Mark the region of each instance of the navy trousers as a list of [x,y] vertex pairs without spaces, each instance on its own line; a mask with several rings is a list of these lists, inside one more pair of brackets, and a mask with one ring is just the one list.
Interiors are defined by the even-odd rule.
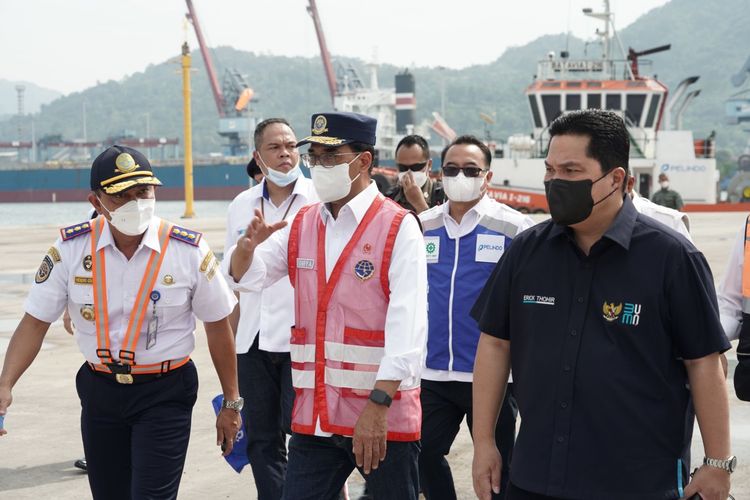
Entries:
[[[343,486],[356,465],[355,459],[352,449],[352,439],[342,436],[320,437],[293,433],[289,445],[289,461],[283,497],[286,500],[334,500],[338,499]],[[369,474],[365,474],[361,468],[357,468],[366,480],[369,495],[376,500],[417,500],[419,493],[418,473],[417,462],[420,446],[418,441],[408,442],[387,441],[386,459]]]
[[[422,450],[419,460],[420,483],[425,497],[429,500],[453,500],[457,498],[450,467],[445,457],[448,453],[465,416],[471,433],[472,425],[472,384],[467,382],[441,382],[421,380],[421,401],[423,413],[422,434]],[[499,495],[493,494],[493,499],[503,499],[507,488],[512,450],[514,445],[517,408],[512,395],[512,383],[508,385],[495,431],[497,446],[502,456],[503,466],[501,480],[501,491]]]
[[123,385],[97,374],[85,363],[78,371],[76,384],[82,407],[81,426],[84,449],[88,467],[88,478],[94,500],[176,499],[183,469],[190,435],[192,410],[197,398],[198,380],[195,364],[191,361],[182,367],[159,378],[141,384]]
[[294,392],[291,380],[291,362],[289,353],[268,352],[259,349],[257,337],[247,353],[237,355],[239,388],[241,396],[245,399],[243,411],[243,419],[246,429],[248,458],[252,469],[259,500],[280,500],[287,466],[286,434],[291,434],[291,415],[294,398]]

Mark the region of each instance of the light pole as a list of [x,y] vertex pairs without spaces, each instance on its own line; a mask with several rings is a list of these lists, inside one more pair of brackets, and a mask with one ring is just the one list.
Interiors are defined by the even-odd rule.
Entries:
[[[436,69],[440,70],[441,76],[441,115],[443,119],[447,121],[446,117],[445,104],[445,70],[448,69],[444,66],[438,66]],[[445,146],[447,143],[445,138],[443,136],[442,141],[442,146]]]

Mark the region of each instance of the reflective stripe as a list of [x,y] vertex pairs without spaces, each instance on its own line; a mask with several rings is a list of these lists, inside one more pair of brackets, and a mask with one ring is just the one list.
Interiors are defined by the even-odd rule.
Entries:
[[750,314],[750,297],[743,297],[742,302],[742,312],[746,314]]
[[375,347],[359,346],[327,341],[325,343],[325,356],[327,360],[360,364],[366,364],[379,365],[384,355],[384,348],[380,347]]
[[304,345],[290,344],[290,357],[292,362],[303,363],[311,363],[315,362],[315,346],[311,344]]
[[315,372],[312,370],[299,370],[292,367],[292,384],[294,388],[299,389],[315,389]]
[[376,380],[377,372],[363,372],[347,370],[325,367],[325,383],[335,387],[365,390],[373,390]]
[[[171,225],[162,220],[160,224],[158,235],[160,246],[160,253],[152,249],[139,289],[133,309],[129,320],[127,330],[122,345],[120,359],[127,364],[135,364],[134,360],[134,356],[144,319],[147,314],[149,302],[151,302],[150,295],[157,278],[160,268],[163,262],[170,239]],[[127,351],[132,354],[132,358],[122,357],[123,351]]]
[[[126,332],[120,353],[120,359],[124,364],[135,365],[135,351],[144,319],[147,313],[150,295],[166,252],[172,225],[162,220],[159,228],[158,235],[160,246],[160,253],[152,249],[139,289],[134,306],[131,312]],[[92,271],[92,281],[94,292],[95,323],[97,338],[97,354],[103,364],[114,362],[110,348],[111,347],[109,335],[106,275],[105,248],[96,250],[106,219],[100,215],[94,222],[91,239]]]

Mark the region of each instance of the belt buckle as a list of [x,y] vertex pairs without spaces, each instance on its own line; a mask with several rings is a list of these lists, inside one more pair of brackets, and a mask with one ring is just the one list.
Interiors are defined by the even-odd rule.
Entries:
[[132,375],[130,374],[116,373],[115,376],[116,381],[121,384],[132,384],[134,380]]
[[130,372],[130,366],[117,363],[113,363],[107,365],[115,376],[116,381],[121,384],[133,384],[134,380],[133,376]]

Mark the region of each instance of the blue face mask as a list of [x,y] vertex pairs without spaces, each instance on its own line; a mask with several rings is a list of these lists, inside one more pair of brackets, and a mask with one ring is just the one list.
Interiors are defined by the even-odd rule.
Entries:
[[267,179],[275,185],[279,187],[285,187],[297,180],[301,172],[298,163],[289,171],[285,173],[280,172],[270,168],[266,165],[260,154],[257,155],[260,160],[259,166],[262,162],[265,171],[264,174]]

